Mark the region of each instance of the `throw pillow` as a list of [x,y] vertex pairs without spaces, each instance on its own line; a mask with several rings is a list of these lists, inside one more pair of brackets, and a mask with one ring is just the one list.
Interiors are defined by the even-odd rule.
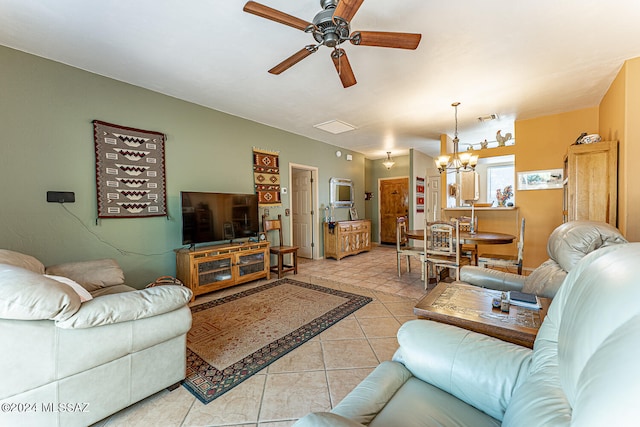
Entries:
[[72,316],[81,306],[80,297],[68,286],[26,269],[0,263],[0,318],[19,320],[64,320]]
[[45,268],[43,264],[39,260],[32,256],[9,250],[4,249],[0,249],[0,264],[6,264],[11,265],[29,270],[40,274],[44,274]]
[[45,274],[44,276],[52,279],[71,287],[78,295],[82,303],[83,302],[93,299],[92,295],[83,287],[78,283],[68,278],[61,276],[49,275]]
[[91,293],[101,288],[122,284],[124,283],[124,274],[115,260],[111,259],[102,259],[100,260],[95,260],[65,263],[47,267],[45,273],[48,274],[70,278],[81,285]]

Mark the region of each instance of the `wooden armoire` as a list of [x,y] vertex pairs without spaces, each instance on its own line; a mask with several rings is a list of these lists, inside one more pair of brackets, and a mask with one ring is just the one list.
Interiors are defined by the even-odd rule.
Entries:
[[617,227],[617,198],[618,176],[618,141],[604,141],[596,143],[575,145],[569,147],[564,160],[564,171],[565,175],[563,216],[564,221],[587,220],[606,222]]

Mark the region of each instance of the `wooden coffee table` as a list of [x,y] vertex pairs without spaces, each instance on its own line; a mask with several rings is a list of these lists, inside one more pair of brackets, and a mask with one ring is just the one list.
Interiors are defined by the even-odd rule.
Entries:
[[552,299],[539,297],[543,308],[536,310],[511,305],[508,313],[492,307],[492,301],[494,297],[500,297],[502,292],[461,283],[447,283],[441,282],[414,307],[414,312],[418,317],[452,325],[501,339],[513,343],[532,348],[539,328],[547,312]]

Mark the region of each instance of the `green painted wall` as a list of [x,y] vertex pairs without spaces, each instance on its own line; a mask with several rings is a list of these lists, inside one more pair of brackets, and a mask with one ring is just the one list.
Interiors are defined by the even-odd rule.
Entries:
[[387,169],[381,162],[385,159],[366,160],[366,192],[372,192],[373,197],[371,200],[364,202],[366,206],[366,217],[372,221],[372,241],[380,243],[380,239],[379,190],[379,180],[383,179],[405,177],[409,177],[410,173],[410,155],[403,156],[392,156],[395,163],[391,169]]
[[[363,155],[342,149],[343,153],[354,155],[351,163],[335,156],[336,147],[124,83],[11,49],[0,47],[0,213],[0,247],[31,254],[47,265],[64,262],[102,258],[114,258],[122,265],[128,284],[141,287],[159,276],[176,274],[174,250],[181,244],[179,191],[184,190],[237,192],[244,193],[253,192],[252,146],[280,152],[282,186],[289,188],[289,163],[318,167],[319,204],[328,203],[330,176],[349,178],[354,181],[357,209],[364,213],[365,160]],[[94,119],[167,134],[166,171],[169,218],[104,219],[96,221],[95,161],[92,123]],[[47,190],[75,192],[76,202],[71,204],[46,203]],[[284,214],[284,209],[289,207],[288,195],[283,195],[283,207],[270,209],[270,215]],[[335,211],[339,219],[347,219],[348,210],[340,209]]]

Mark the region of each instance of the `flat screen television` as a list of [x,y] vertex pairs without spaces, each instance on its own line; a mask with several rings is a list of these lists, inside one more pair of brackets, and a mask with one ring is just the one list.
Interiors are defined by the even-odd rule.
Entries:
[[182,191],[181,196],[182,222],[182,245],[194,245],[199,243],[222,242],[231,242],[237,239],[244,239],[257,236],[259,232],[258,203],[258,196],[254,194],[245,194],[206,192],[194,192]]

